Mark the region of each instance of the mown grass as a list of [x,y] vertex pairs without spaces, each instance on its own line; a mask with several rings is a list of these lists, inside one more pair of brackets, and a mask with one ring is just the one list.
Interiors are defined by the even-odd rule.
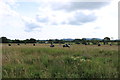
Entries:
[[37,44],[36,46],[32,46],[32,44],[26,44],[28,45],[21,44],[23,45],[18,46],[14,44],[11,46],[6,45],[8,44],[3,44],[2,53],[2,76],[4,78],[118,78],[118,47],[114,45],[112,46],[107,45],[103,45],[98,47],[97,45],[86,45],[88,46],[82,45],[72,45],[71,48],[64,48],[60,45],[55,45],[55,47],[50,49],[49,44]]

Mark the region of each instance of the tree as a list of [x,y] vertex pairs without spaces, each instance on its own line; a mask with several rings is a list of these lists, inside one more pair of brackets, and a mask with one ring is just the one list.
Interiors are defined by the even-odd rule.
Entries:
[[29,42],[32,43],[36,43],[36,39],[32,38],[30,38]]
[[53,44],[53,40],[51,39],[49,39],[48,42],[49,43],[52,45]]
[[110,40],[110,38],[109,37],[105,37],[103,40],[104,46],[106,43],[107,45]]
[[63,40],[59,40],[59,44],[64,44],[66,42]]
[[87,42],[86,38],[82,38],[82,44],[87,44]]
[[8,43],[10,41],[5,37],[1,37],[2,43]]
[[29,43],[29,39],[27,39],[23,41],[25,42],[23,43]]
[[92,44],[96,45],[96,44],[100,41],[95,38],[92,38],[91,40]]
[[81,44],[79,43],[83,40],[79,39],[72,40],[76,43],[74,44]]
[[104,40],[110,41],[110,38],[109,37],[105,37]]
[[14,43],[20,43],[20,40],[16,39],[15,38]]
[[54,43],[59,43],[60,42],[57,38],[56,40],[55,38]]

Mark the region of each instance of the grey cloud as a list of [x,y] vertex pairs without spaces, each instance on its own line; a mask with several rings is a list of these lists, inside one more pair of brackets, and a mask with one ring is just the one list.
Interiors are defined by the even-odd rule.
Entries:
[[31,23],[29,22],[25,22],[25,30],[26,32],[30,32],[34,30],[36,28],[42,27],[40,26],[39,25],[32,22]]
[[56,22],[53,22],[50,24],[55,25],[60,25]]
[[109,4],[109,2],[69,2],[65,4],[63,4],[55,3],[51,5],[52,9],[57,10],[64,10],[68,11],[81,10],[83,9],[86,10],[84,9],[88,10],[92,10],[101,8]]
[[94,28],[95,30],[100,29],[100,27],[96,27]]
[[38,16],[40,15],[36,15],[36,20],[39,22],[44,22],[42,23],[47,22],[48,22],[48,17],[43,17],[45,18]]
[[28,32],[32,32],[33,30],[37,28],[41,28],[41,26],[35,21],[31,19],[25,17],[21,17],[21,21],[22,21],[25,27],[24,31]]
[[[44,17],[43,19],[41,18],[42,19],[38,22],[46,23],[50,22],[51,25],[62,25],[60,24],[65,25],[65,24],[72,25],[81,25],[85,23],[91,22],[96,20],[98,18],[95,16],[96,15],[92,13],[92,14],[87,15],[81,12],[76,12],[73,17],[70,18],[69,16],[69,19],[61,21],[62,22],[58,22],[56,21],[52,22],[47,19],[44,20]],[[39,21],[39,18],[38,19]],[[42,20],[42,21],[41,22],[41,20]]]
[[74,19],[69,20],[68,24],[75,25],[82,25],[82,24],[94,21],[98,18],[93,14],[86,15],[82,13],[76,13],[74,17]]

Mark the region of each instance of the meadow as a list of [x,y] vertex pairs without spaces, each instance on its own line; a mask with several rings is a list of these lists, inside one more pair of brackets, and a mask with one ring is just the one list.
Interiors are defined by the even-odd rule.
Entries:
[[48,46],[51,44],[36,44],[36,46],[34,46],[31,44],[22,44],[19,46],[15,44],[12,44],[12,46],[8,46],[8,44],[3,44],[2,47],[2,77],[5,78],[118,78],[118,46],[116,45],[111,45],[113,46],[107,45],[103,45],[99,46],[95,45],[90,45],[74,44],[69,48],[63,48],[62,45],[56,44],[55,43],[55,47],[52,48]]

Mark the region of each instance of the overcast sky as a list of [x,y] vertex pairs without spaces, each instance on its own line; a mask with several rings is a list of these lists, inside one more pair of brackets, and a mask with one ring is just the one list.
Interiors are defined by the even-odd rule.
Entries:
[[97,2],[98,0],[74,0],[76,1],[65,0],[61,2],[61,0],[0,0],[0,37],[4,36],[11,39],[27,39],[31,38],[40,39],[52,39],[73,38],[100,38],[109,37],[115,39],[119,38],[118,37],[118,1],[120,0],[100,0]]

